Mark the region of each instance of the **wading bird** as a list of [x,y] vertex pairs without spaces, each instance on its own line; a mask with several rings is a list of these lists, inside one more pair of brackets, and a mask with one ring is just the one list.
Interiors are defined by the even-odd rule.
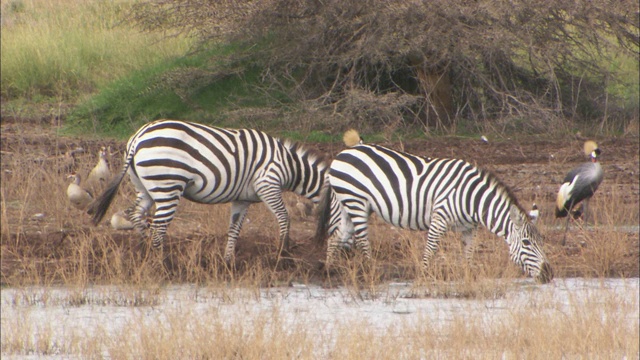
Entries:
[[[598,147],[594,141],[586,141],[584,145],[584,154],[590,157],[590,161],[579,165],[568,173],[563,182],[559,190],[556,202],[555,217],[559,218],[568,216],[574,207],[584,201],[583,206],[583,211],[585,222],[588,216],[588,202],[599,186],[603,179],[603,171],[598,159],[602,151]],[[570,217],[568,217],[565,229],[565,234],[562,241],[563,246],[566,241],[566,234]]]
[[134,224],[130,221],[127,213],[123,209],[113,214],[109,222],[112,228],[116,230],[130,230],[134,229]]
[[91,187],[104,186],[108,180],[110,176],[110,172],[107,159],[107,147],[101,147],[99,154],[99,159],[96,165],[91,171],[87,179],[87,184]]
[[66,177],[72,180],[67,189],[67,196],[72,205],[77,208],[81,210],[86,209],[93,199],[92,194],[88,191],[82,188],[80,185],[81,178],[79,174],[73,172]]

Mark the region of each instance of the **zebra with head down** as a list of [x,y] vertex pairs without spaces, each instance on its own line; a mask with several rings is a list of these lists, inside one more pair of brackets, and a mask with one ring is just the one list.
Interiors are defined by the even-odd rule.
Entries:
[[93,215],[93,222],[98,223],[105,214],[116,193],[120,183],[127,172],[137,192],[137,197],[131,218],[137,231],[147,233],[145,215],[155,203],[156,207],[150,227],[153,247],[161,247],[168,227],[174,216],[179,202],[183,197],[192,201],[206,204],[231,203],[230,224],[224,258],[228,263],[233,260],[236,242],[249,206],[253,203],[264,202],[277,219],[281,249],[288,250],[290,221],[282,196],[283,191],[291,191],[315,202],[319,200],[328,165],[319,153],[293,142],[280,140],[254,129],[227,129],[207,126],[195,123],[175,120],[159,120],[144,125],[129,139],[122,171],[87,211]]
[[428,231],[422,259],[423,268],[427,269],[433,256],[437,251],[441,237],[450,229],[462,231],[467,257],[471,255],[474,229],[481,225],[500,237],[504,237],[509,246],[510,258],[528,274],[544,284],[553,279],[553,271],[541,248],[542,236],[506,186],[493,175],[462,160],[427,158],[397,151],[381,146],[362,143],[357,133],[353,132],[351,136],[345,136],[345,144],[349,147],[338,154],[332,162],[326,180],[316,238],[323,243],[326,236],[330,237],[327,249],[326,266],[330,266],[334,259],[338,245],[349,242],[353,236],[356,247],[362,252],[366,259],[370,259],[370,245],[368,239],[368,216],[373,212],[389,223],[402,228]]

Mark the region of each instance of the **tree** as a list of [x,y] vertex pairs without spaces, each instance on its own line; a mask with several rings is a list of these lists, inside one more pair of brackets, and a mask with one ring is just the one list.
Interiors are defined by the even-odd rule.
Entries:
[[202,47],[217,41],[235,42],[251,46],[253,61],[264,69],[265,78],[273,84],[287,83],[286,88],[295,89],[294,96],[307,101],[312,100],[355,118],[366,118],[372,126],[382,125],[394,119],[450,128],[462,117],[484,123],[504,119],[537,119],[529,125],[536,130],[546,129],[549,123],[566,118],[587,122],[600,121],[603,116],[638,117],[638,106],[629,114],[616,107],[607,91],[607,84],[619,75],[610,66],[621,52],[634,57],[638,56],[639,36],[638,4],[629,0],[611,1],[518,0],[506,2],[486,0],[393,0],[389,1],[361,0],[323,0],[221,1],[186,0],[144,1],[134,8],[133,19],[146,29],[190,33],[199,38]]

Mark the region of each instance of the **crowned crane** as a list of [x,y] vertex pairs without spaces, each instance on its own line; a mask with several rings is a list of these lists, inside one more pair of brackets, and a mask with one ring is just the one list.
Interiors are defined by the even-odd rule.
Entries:
[[101,147],[99,154],[99,159],[96,165],[91,171],[87,179],[87,183],[90,187],[94,188],[100,185],[104,185],[109,180],[110,172],[107,157],[108,152],[106,147]]
[[343,137],[343,141],[347,147],[352,147],[354,146],[363,144],[364,142],[362,138],[359,134],[355,129],[349,129],[344,133]]
[[78,173],[72,172],[67,177],[72,180],[67,189],[67,196],[72,205],[78,209],[85,210],[88,206],[93,200],[93,197],[91,193],[80,186],[81,177]]
[[[598,147],[594,141],[586,141],[584,144],[584,151],[585,155],[589,156],[591,161],[581,164],[569,172],[565,178],[559,190],[556,202],[555,217],[559,218],[568,216],[574,207],[583,201],[583,212],[586,221],[589,198],[592,197],[603,179],[603,171],[598,159],[602,151]],[[565,228],[565,233],[561,244],[564,245],[566,241],[566,234],[570,217],[569,215]]]

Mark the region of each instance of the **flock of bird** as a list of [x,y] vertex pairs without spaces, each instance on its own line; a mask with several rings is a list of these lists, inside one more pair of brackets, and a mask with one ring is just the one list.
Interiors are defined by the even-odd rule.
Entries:
[[[89,173],[86,182],[87,188],[81,187],[81,175],[73,171],[66,177],[71,180],[67,188],[67,197],[73,207],[85,211],[94,198],[93,192],[101,191],[110,179],[111,174],[108,162],[108,157],[110,154],[107,147],[101,147],[98,156],[98,162]],[[128,219],[128,215],[123,211],[119,211],[113,214],[109,222],[114,229],[121,230],[128,230],[133,229],[133,224]],[[75,162],[74,151],[65,153],[65,159],[70,158],[74,160],[69,161],[71,168],[75,167]]]
[[[556,218],[567,217],[564,234],[561,244],[565,245],[569,220],[581,217],[586,221],[588,217],[588,204],[590,199],[595,193],[603,179],[603,170],[598,160],[601,151],[594,141],[589,140],[584,143],[584,153],[590,160],[577,166],[568,172],[561,185],[557,195],[555,211]],[[108,158],[110,154],[107,147],[101,147],[98,158],[98,162],[88,175],[86,183],[89,190],[81,186],[81,175],[73,171],[67,176],[71,180],[67,189],[67,196],[71,204],[78,209],[85,210],[93,200],[92,191],[101,190],[110,179],[111,174],[109,169]],[[129,216],[125,211],[118,211],[111,216],[110,224],[114,229],[123,230],[133,229],[133,224],[128,220]],[[80,150],[76,149],[65,153],[65,168],[73,168],[75,164],[74,154]],[[310,214],[310,204],[304,203],[299,200],[296,204],[297,210],[303,218]],[[534,203],[529,215],[534,224],[539,216],[538,206]]]

